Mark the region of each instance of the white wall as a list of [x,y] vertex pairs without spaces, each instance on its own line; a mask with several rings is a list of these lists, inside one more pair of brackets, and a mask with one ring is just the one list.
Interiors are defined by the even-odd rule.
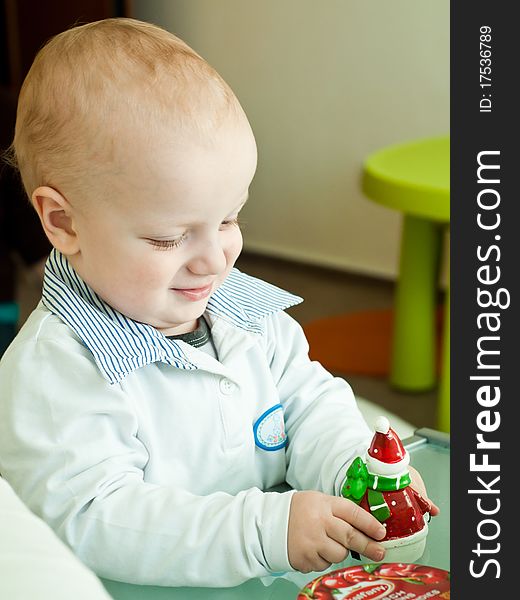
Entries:
[[220,72],[237,94],[253,126],[259,148],[259,166],[251,191],[251,200],[243,211],[245,248],[376,275],[393,276],[396,272],[400,231],[400,215],[364,199],[359,186],[361,163],[367,154],[387,144],[449,132],[449,0],[134,0],[134,17],[160,24],[185,40]]

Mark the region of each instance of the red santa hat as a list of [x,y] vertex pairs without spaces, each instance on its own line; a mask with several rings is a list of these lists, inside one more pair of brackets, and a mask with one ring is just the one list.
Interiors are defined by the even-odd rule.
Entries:
[[388,476],[396,476],[406,471],[409,464],[409,454],[405,449],[400,438],[394,430],[390,428],[389,421],[386,417],[381,416],[377,418],[375,425],[375,432],[370,446],[367,452],[366,461],[369,472],[377,475]]

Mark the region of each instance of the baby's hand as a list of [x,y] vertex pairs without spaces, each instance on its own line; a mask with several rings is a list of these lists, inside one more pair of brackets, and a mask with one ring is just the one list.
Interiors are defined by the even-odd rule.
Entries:
[[293,568],[304,573],[312,571],[321,571],[329,567],[333,563],[338,563],[344,560],[351,549],[375,561],[384,559],[384,548],[373,539],[381,539],[385,537],[386,531],[377,519],[348,499],[331,496],[315,491],[301,491],[294,494],[291,501],[288,530],[288,550],[289,562]]
[[417,470],[410,466],[408,467],[411,480],[411,487],[417,492],[429,503],[430,507],[429,512],[432,517],[439,514],[440,510],[428,497],[425,485],[423,481],[421,476]]

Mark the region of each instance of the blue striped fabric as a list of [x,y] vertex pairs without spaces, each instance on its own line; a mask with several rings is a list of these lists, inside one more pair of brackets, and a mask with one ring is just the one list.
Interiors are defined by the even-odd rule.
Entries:
[[[196,369],[197,365],[190,361],[177,341],[170,340],[151,326],[128,318],[105,303],[77,274],[64,255],[53,249],[46,264],[42,296],[42,302],[49,310],[69,325],[92,353],[98,367],[105,378],[112,384],[118,383],[134,370],[155,362],[162,362],[181,369]],[[210,298],[206,309],[209,314],[222,318],[242,329],[256,333],[263,333],[262,320],[268,315],[299,303],[302,299],[279,288],[233,269],[229,276]]]

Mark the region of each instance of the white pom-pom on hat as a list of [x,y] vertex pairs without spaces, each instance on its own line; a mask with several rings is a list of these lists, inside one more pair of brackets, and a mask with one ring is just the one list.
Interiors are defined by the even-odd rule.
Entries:
[[374,427],[375,431],[383,434],[387,434],[388,433],[390,428],[390,424],[388,418],[384,416],[380,416],[376,419]]

